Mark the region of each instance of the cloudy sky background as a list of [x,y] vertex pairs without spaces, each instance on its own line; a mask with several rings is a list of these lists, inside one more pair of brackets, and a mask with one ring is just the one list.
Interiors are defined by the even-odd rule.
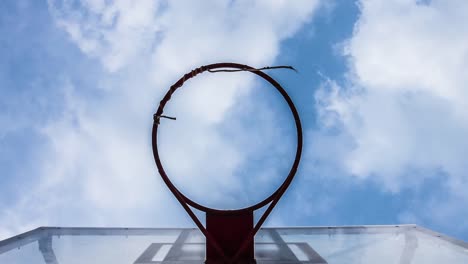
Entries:
[[[463,0],[331,1],[157,1],[51,0],[43,1],[2,1],[0,7],[0,239],[41,226],[191,226],[191,222],[157,175],[151,151],[152,114],[169,86],[185,73],[201,65],[226,61],[237,62],[259,67],[270,65],[294,65],[300,73],[280,69],[268,72],[284,86],[296,104],[304,125],[305,142],[302,163],[294,182],[269,219],[267,225],[347,225],[415,223],[468,241],[468,102],[468,2]],[[249,73],[223,74],[205,73],[188,82],[168,104],[166,113],[177,117],[177,121],[162,120],[160,139],[164,164],[177,186],[196,200],[218,208],[242,207],[259,200],[274,190],[283,179],[294,153],[294,126],[286,105],[268,85]]]

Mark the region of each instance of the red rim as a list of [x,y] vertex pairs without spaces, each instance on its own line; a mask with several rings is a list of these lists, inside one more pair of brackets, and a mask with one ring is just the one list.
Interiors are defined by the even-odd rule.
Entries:
[[[202,211],[221,214],[237,214],[246,211],[256,210],[272,202],[277,196],[281,196],[292,181],[297,171],[301,156],[303,139],[301,122],[297,111],[291,99],[281,85],[268,75],[261,71],[246,65],[234,63],[217,63],[203,66],[202,66],[186,74],[175,83],[170,88],[160,103],[154,118],[152,133],[152,137],[153,155],[160,175],[168,187],[175,196],[180,196],[186,203],[195,208]],[[185,81],[203,72],[222,68],[230,68],[249,71],[261,77],[270,83],[281,94],[288,105],[294,118],[297,134],[297,147],[294,161],[287,177],[283,183],[269,196],[263,200],[253,205],[239,209],[229,210],[215,209],[204,206],[190,199],[178,190],[168,177],[161,162],[158,150],[157,135],[160,117],[162,116],[164,108],[174,92],[183,85]]]

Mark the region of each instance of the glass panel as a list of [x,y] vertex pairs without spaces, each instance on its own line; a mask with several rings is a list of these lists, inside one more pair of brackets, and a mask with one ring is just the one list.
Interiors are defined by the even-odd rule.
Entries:
[[[267,228],[260,230],[256,237],[255,256],[258,263],[407,263],[468,263],[468,245],[464,242],[455,240],[419,227],[409,225],[405,226],[343,227],[279,228],[275,229]],[[136,229],[94,228],[40,228],[0,242],[0,263],[27,264],[43,263],[50,264],[105,263],[121,264],[164,263],[203,263],[205,252],[204,236],[197,229]]]
[[44,263],[44,259],[41,253],[38,249],[38,245],[36,241],[35,243],[31,243],[18,247],[16,247],[0,254],[0,263],[12,263],[16,264],[16,263],[20,264],[35,263]]

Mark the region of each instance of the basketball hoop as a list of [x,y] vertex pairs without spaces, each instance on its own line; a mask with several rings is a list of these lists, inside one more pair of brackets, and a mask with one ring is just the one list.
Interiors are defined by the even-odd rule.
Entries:
[[[303,139],[302,136],[302,129],[299,115],[291,99],[281,85],[263,71],[271,69],[285,68],[294,70],[294,68],[287,66],[266,67],[257,69],[249,66],[235,63],[215,63],[197,68],[186,74],[175,83],[170,88],[161,101],[157,110],[153,117],[152,141],[153,153],[156,164],[160,175],[165,183],[201,231],[205,236],[207,241],[206,250],[206,263],[255,263],[254,254],[254,236],[271,212],[292,181],[297,171],[301,156]],[[175,119],[174,117],[170,117],[163,114],[164,107],[177,89],[183,86],[184,82],[193,77],[204,72],[209,72],[213,73],[222,72],[236,72],[239,71],[248,71],[261,77],[278,90],[287,103],[294,118],[297,134],[297,147],[294,161],[287,177],[283,183],[269,196],[263,200],[253,205],[241,209],[231,210],[223,210],[210,208],[202,205],[190,199],[178,190],[168,177],[161,162],[158,149],[157,133],[161,118]],[[190,206],[206,213],[206,229],[193,212]],[[268,205],[267,209],[254,226],[253,212],[258,209]]]

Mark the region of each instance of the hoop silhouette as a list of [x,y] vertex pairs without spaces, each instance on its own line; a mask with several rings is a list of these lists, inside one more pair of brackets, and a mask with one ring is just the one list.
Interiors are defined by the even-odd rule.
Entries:
[[[153,155],[160,175],[165,183],[207,239],[207,263],[212,263],[219,262],[219,258],[226,262],[233,263],[242,258],[244,262],[254,261],[253,256],[253,238],[274,207],[291,183],[297,171],[302,153],[302,146],[303,142],[301,122],[297,111],[291,99],[282,86],[271,77],[261,70],[280,68],[293,68],[288,66],[268,67],[257,69],[243,64],[231,63],[216,63],[199,67],[184,75],[175,83],[170,88],[161,101],[157,110],[153,117],[152,139]],[[297,136],[297,146],[294,161],[286,178],[282,184],[270,195],[263,200],[250,206],[239,209],[231,210],[214,209],[200,204],[192,200],[179,191],[171,181],[166,173],[162,164],[158,150],[158,146],[157,133],[161,118],[176,119],[163,115],[164,108],[176,90],[181,87],[188,80],[204,72],[234,72],[236,71],[247,71],[261,77],[272,85],[282,96],[287,103],[294,118]],[[224,232],[222,228],[227,228],[227,221],[231,225],[238,225],[243,228],[243,233],[239,235],[243,240],[242,244],[236,243],[233,245],[221,245],[217,242],[224,239],[227,234],[217,234]],[[247,222],[253,221],[253,211],[258,209],[267,205],[270,204],[265,212],[252,229]],[[207,213],[207,228],[204,227],[188,205],[199,210]],[[209,228],[214,232],[209,232]],[[248,251],[245,255],[243,251]],[[229,237],[227,241],[233,238]]]

